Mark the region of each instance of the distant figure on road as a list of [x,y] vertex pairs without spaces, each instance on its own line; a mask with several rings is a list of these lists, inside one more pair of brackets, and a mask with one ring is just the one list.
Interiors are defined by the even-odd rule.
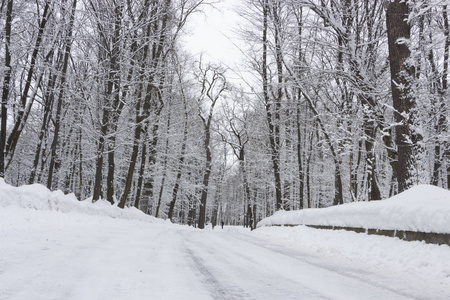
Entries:
[[225,221],[221,221],[221,224],[223,230],[224,222]]

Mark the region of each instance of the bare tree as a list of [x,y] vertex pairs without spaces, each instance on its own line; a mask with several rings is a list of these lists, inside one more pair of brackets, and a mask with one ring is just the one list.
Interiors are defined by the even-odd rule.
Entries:
[[7,132],[7,108],[8,98],[10,93],[11,71],[11,51],[10,53],[11,35],[12,14],[13,6],[13,0],[8,0],[7,5],[5,27],[5,72],[3,82],[1,112],[0,142],[0,177],[5,178],[5,147]]
[[[12,130],[8,137],[5,148],[5,158],[6,160],[5,169],[7,169],[12,160],[20,137],[24,129],[31,111],[34,101],[36,98],[36,89],[32,89],[33,80],[35,76],[37,77],[36,82],[36,86],[39,86],[43,76],[42,72],[40,72],[36,75],[39,59],[39,54],[41,54],[42,48],[41,46],[44,38],[45,29],[48,22],[51,17],[52,3],[46,0],[43,11],[40,15],[40,19],[38,21],[38,31],[36,35],[36,39],[30,57],[29,67],[26,74],[25,84],[20,96],[19,104],[20,108],[17,113]],[[12,10],[12,2],[7,4],[10,5]],[[37,3],[37,9],[41,8]],[[2,118],[3,122],[7,121]],[[31,97],[30,95],[30,91],[32,91]],[[11,36],[11,31],[9,36]]]
[[224,104],[224,115],[221,121],[221,132],[222,141],[227,144],[232,148],[233,153],[239,164],[239,169],[242,175],[242,180],[244,196],[244,214],[246,219],[244,222],[244,226],[251,226],[252,230],[256,226],[255,219],[252,214],[248,215],[248,207],[253,207],[255,203],[252,200],[248,176],[246,151],[249,141],[248,125],[249,111],[249,99],[246,99],[244,95],[241,91],[235,91],[232,95],[234,101],[230,104]]
[[[61,54],[62,58],[62,66],[60,83],[58,96],[57,101],[57,106],[55,120],[55,126],[53,140],[51,146],[51,156],[49,169],[48,173],[47,184],[47,188],[51,189],[52,187],[53,175],[56,163],[59,158],[57,154],[58,141],[61,122],[62,107],[64,94],[67,88],[66,83],[69,62],[69,58],[72,46],[73,25],[74,23],[77,1],[73,0],[71,8],[68,14],[68,24],[64,34],[63,50]],[[63,2],[63,13],[65,15],[66,9]]]
[[211,126],[213,119],[214,108],[222,94],[228,87],[225,75],[225,71],[220,67],[209,64],[203,67],[202,62],[199,62],[199,71],[197,75],[201,88],[200,94],[197,99],[199,110],[199,116],[203,124],[204,138],[203,144],[205,153],[205,164],[203,172],[203,176],[200,203],[200,209],[198,222],[198,226],[201,230],[205,227],[206,215],[206,205],[208,194],[209,181],[211,173],[212,152],[211,147]]

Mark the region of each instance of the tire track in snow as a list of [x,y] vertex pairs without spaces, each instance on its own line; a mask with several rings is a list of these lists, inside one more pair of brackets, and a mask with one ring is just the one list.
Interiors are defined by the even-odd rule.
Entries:
[[[210,274],[215,275],[215,280],[221,283],[222,291],[227,292],[226,285],[239,287],[248,294],[259,299],[282,299],[399,299],[444,299],[441,294],[435,293],[428,294],[420,290],[415,289],[413,285],[387,275],[373,273],[362,268],[344,264],[328,259],[272,244],[263,241],[246,235],[206,232],[190,232],[182,236],[190,252],[197,256],[198,263],[208,270]],[[249,298],[237,293],[235,299],[247,299]],[[213,299],[231,299],[219,294]]]
[[335,298],[328,296],[320,290],[311,288],[299,281],[276,269],[267,268],[265,265],[273,259],[272,254],[265,257],[258,256],[254,257],[245,253],[245,241],[236,239],[232,243],[231,239],[235,236],[223,235],[214,235],[206,237],[196,234],[186,239],[189,241],[190,247],[201,253],[207,262],[214,262],[216,270],[220,264],[223,280],[232,281],[236,284],[242,285],[247,296],[241,296],[231,299],[281,299],[286,300],[290,299],[295,300],[301,299],[330,300]]
[[[370,272],[348,266],[339,265],[329,261],[327,262],[320,260],[320,256],[315,256],[290,249],[279,245],[269,244],[256,238],[246,235],[233,235],[232,238],[241,243],[245,243],[249,245],[263,249],[286,257],[286,258],[295,259],[303,263],[323,270],[327,272],[338,274],[343,277],[360,282],[360,284],[367,285],[378,288],[381,291],[390,293],[394,296],[402,299],[421,300],[436,300],[436,295],[422,295],[418,296],[413,294],[411,290],[407,289],[401,289],[389,282],[391,278],[382,278],[371,273]],[[254,258],[248,254],[237,252],[236,254],[242,257],[243,259],[254,260]],[[379,281],[385,279],[384,283]],[[226,243],[222,246],[228,246]]]
[[250,300],[255,299],[243,290],[237,287],[228,287],[220,283],[220,281],[213,274],[203,262],[203,260],[197,255],[183,242],[183,246],[188,257],[192,262],[195,267],[198,271],[200,275],[203,279],[202,281],[206,284],[206,286],[211,293],[213,299],[230,300],[234,300],[243,299]]

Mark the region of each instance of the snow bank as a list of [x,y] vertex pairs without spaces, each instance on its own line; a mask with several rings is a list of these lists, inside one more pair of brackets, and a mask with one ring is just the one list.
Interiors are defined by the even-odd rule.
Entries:
[[347,203],[342,205],[317,209],[310,209],[295,211],[278,211],[272,216],[264,219],[259,222],[257,226],[286,225],[296,225],[300,224],[309,225],[335,226],[393,230],[404,230],[425,232],[450,233],[450,191],[430,185],[418,185],[391,198],[380,201]]
[[0,178],[0,207],[18,207],[39,210],[48,210],[57,211],[65,213],[77,213],[82,214],[104,216],[119,219],[130,219],[154,223],[164,223],[168,222],[145,214],[141,211],[133,207],[122,209],[104,200],[100,200],[93,203],[88,199],[83,201],[78,201],[74,194],[65,195],[61,190],[51,191],[41,184],[26,185],[18,187],[14,187],[6,183],[4,179]]

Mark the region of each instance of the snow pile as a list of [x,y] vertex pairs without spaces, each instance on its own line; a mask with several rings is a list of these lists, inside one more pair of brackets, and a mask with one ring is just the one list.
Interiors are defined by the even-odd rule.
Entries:
[[5,183],[4,179],[0,178],[0,207],[16,207],[40,210],[51,210],[66,213],[75,213],[110,217],[118,219],[136,220],[154,223],[166,223],[166,221],[149,216],[145,214],[141,211],[133,207],[122,209],[104,200],[100,200],[93,203],[89,199],[82,201],[78,201],[74,194],[65,195],[61,190],[51,191],[41,184],[34,184],[15,187]]
[[297,225],[301,224],[308,225],[336,226],[372,229],[401,230],[425,232],[450,233],[450,191],[430,185],[418,185],[391,198],[380,201],[347,203],[343,205],[317,209],[309,209],[297,211],[278,211],[272,216],[264,219],[259,222],[257,226],[286,225]]

